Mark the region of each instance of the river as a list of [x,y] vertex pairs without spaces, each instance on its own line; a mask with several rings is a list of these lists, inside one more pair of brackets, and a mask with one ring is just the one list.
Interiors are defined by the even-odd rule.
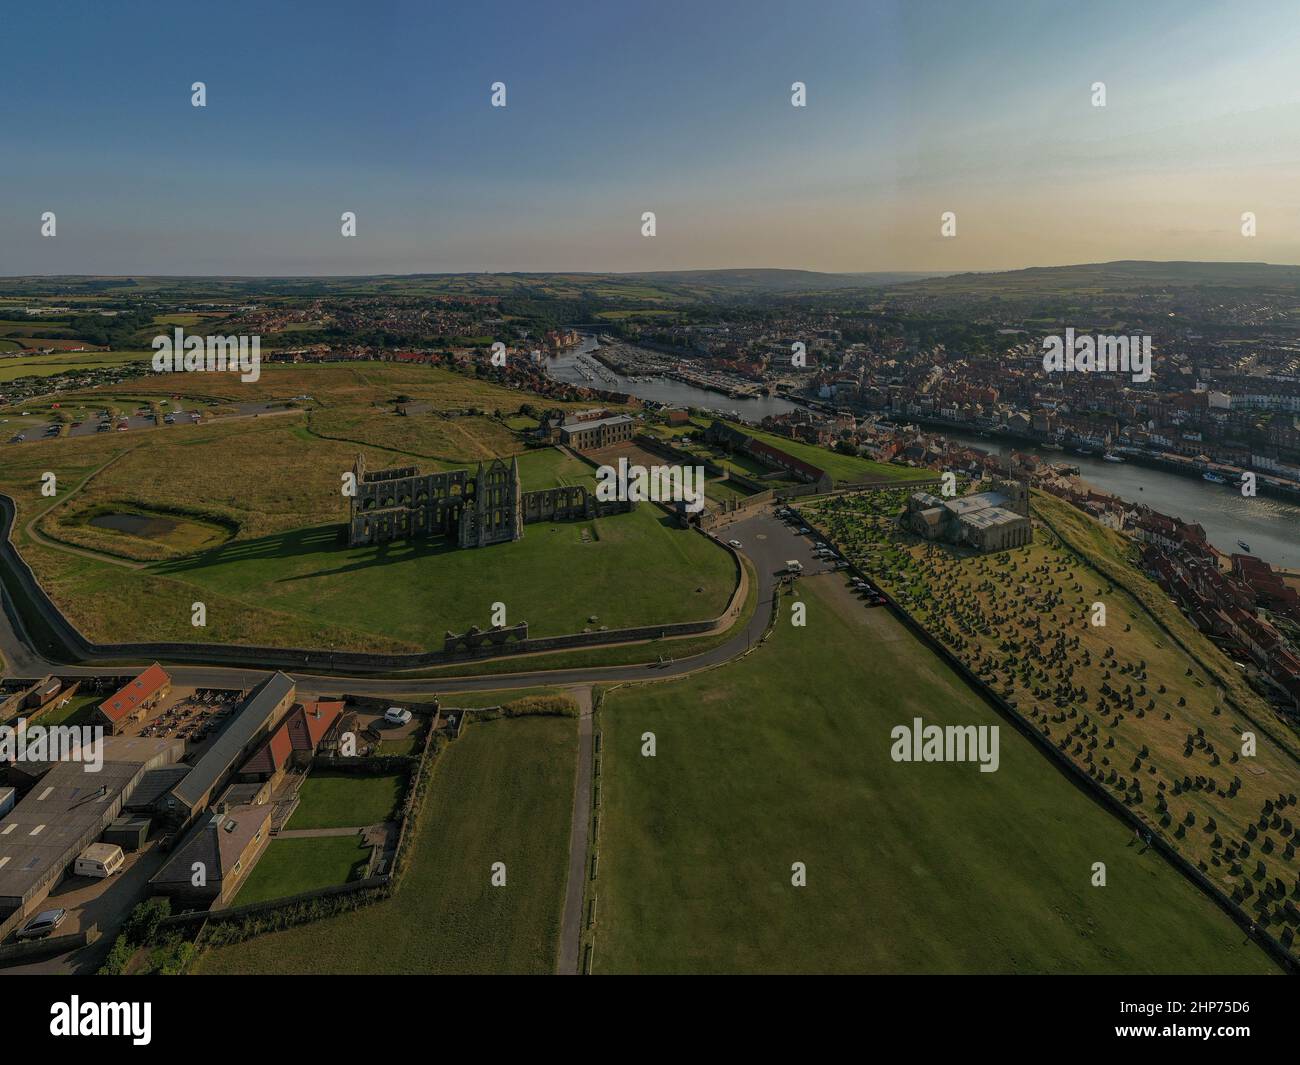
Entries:
[[585,335],[578,347],[547,360],[546,367],[550,376],[567,383],[629,393],[643,400],[651,400],[668,405],[703,408],[735,413],[745,420],[757,423],[769,415],[785,413],[798,409],[798,405],[779,397],[761,397],[733,399],[721,393],[699,388],[669,378],[656,378],[633,381],[621,375],[613,374],[618,383],[614,384],[600,378],[589,380],[582,375],[575,364],[579,354],[592,352],[597,346],[595,337]]
[[[1213,545],[1224,552],[1239,552],[1238,539],[1250,544],[1251,553],[1276,566],[1300,570],[1300,506],[1271,497],[1243,498],[1235,488],[1129,463],[1110,463],[1098,458],[1040,449],[1017,441],[1014,448],[1056,462],[1066,461],[1079,467],[1082,478],[1100,490],[1202,526]],[[575,367],[576,355],[595,350],[595,337],[585,336],[578,347],[547,361],[548,373],[565,382],[611,389],[669,405],[698,407],[738,413],[743,419],[758,423],[764,416],[796,410],[797,405],[779,397],[736,399],[669,379],[630,380],[617,374],[617,385],[599,379],[589,382]],[[989,452],[997,452],[999,441],[944,429],[934,430],[955,441]]]
[[[1274,565],[1291,569],[1300,569],[1300,506],[1279,499],[1265,497],[1245,498],[1234,486],[1213,484],[1200,479],[1129,463],[1110,463],[1099,458],[1041,449],[1014,441],[1015,450],[1041,456],[1044,460],[1078,465],[1082,479],[1102,491],[1131,502],[1146,504],[1158,512],[1200,524],[1215,547],[1225,552],[1240,552],[1239,539],[1251,545],[1251,553]],[[933,430],[954,441],[988,452],[998,452],[999,441],[947,429]]]

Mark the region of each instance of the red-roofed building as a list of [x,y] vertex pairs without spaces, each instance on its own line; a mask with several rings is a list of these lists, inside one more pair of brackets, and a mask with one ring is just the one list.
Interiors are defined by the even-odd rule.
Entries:
[[140,718],[150,709],[155,706],[170,692],[171,678],[156,662],[141,674],[99,705],[96,709],[96,714],[112,734],[120,733],[131,720]]
[[288,767],[308,765],[315,751],[342,717],[345,704],[341,701],[318,701],[304,705],[295,705],[265,742],[252,754],[239,771],[238,778],[241,782],[264,781],[277,782]]
[[751,437],[745,450],[754,457],[792,473],[804,481],[825,488],[831,487],[831,480],[826,472],[776,447]]

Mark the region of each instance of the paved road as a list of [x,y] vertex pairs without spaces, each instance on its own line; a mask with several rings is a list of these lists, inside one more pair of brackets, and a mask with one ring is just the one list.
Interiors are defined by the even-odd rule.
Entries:
[[[659,679],[676,676],[731,660],[760,639],[769,618],[778,573],[788,559],[799,559],[808,575],[828,568],[812,557],[812,543],[779,521],[768,507],[717,530],[722,539],[737,539],[757,570],[759,603],[750,622],[717,648],[689,658],[644,665],[572,668],[455,678],[352,677],[342,674],[291,673],[302,692],[309,695],[346,693],[379,697],[506,689],[540,686],[584,686],[596,683]],[[64,676],[118,676],[131,671],[134,665],[112,666],[63,665],[49,661],[31,645],[6,595],[0,618],[0,654],[4,655],[7,676],[36,678],[51,672]],[[176,666],[167,667],[176,686],[235,688],[252,687],[271,671],[220,666]],[[133,664],[143,670],[149,662]]]

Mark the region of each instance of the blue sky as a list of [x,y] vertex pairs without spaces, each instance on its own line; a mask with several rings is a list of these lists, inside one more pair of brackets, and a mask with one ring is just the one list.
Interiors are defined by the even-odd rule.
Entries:
[[[0,273],[320,274],[476,270],[622,270],[764,266],[838,270],[1002,268],[1118,258],[1258,259],[1300,263],[1300,13],[1292,3],[1254,3],[859,2],[439,3],[44,3],[7,11],[0,105]],[[940,213],[957,212],[958,237],[939,237]],[[1257,212],[1259,236],[1241,238],[1240,212]],[[339,215],[357,212],[358,237],[339,236]],[[508,107],[489,107],[490,84],[506,82]],[[207,83],[208,107],[190,107],[190,84]],[[807,83],[808,107],[790,107],[790,84]],[[40,237],[41,212],[57,213],[58,236]],[[640,214],[656,211],[658,235],[640,236]],[[1090,85],[1106,81],[1107,107],[1092,107]]]

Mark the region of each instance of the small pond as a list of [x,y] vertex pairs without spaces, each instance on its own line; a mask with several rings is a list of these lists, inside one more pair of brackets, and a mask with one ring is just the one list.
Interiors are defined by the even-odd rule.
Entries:
[[128,513],[112,513],[99,515],[89,519],[88,524],[95,527],[104,528],[143,538],[161,538],[174,531],[180,525],[179,521],[162,517]]

